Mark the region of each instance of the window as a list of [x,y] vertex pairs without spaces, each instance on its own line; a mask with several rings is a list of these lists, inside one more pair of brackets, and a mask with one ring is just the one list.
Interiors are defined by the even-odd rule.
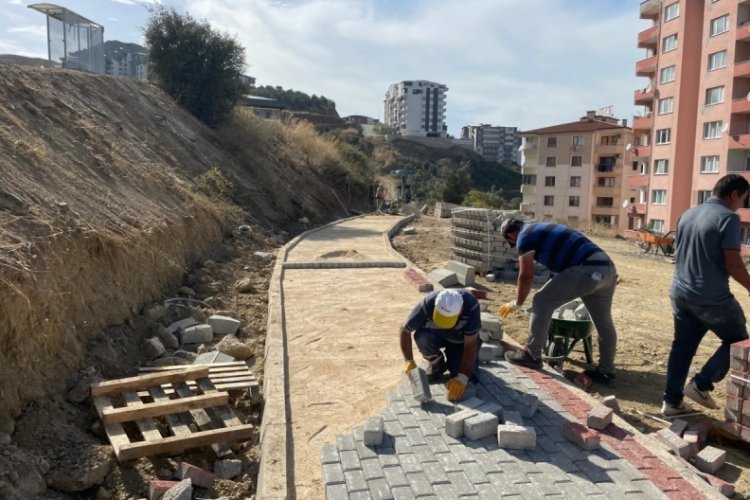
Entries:
[[665,53],[677,49],[677,34],[673,34],[663,38],[662,43],[662,53]]
[[554,204],[554,196],[551,196],[547,195],[549,196],[544,196],[544,206],[553,206]]
[[660,129],[656,131],[656,144],[666,144],[670,143],[671,139],[671,129],[667,128],[668,129]]
[[579,176],[571,176],[570,179],[570,187],[580,187],[581,185],[581,177]]
[[522,179],[522,184],[525,185],[535,185],[536,183],[536,175],[524,175]]
[[672,82],[675,80],[676,70],[675,64],[661,69],[660,72],[660,78],[659,83],[662,84]]
[[616,135],[606,136],[602,136],[601,139],[601,144],[604,145],[615,145],[620,143],[621,141],[621,136],[622,135],[618,134]]
[[546,176],[545,179],[545,186],[550,187],[554,187],[555,185],[555,177],[553,176]]
[[711,105],[719,103],[724,102],[724,86],[719,86],[715,87],[709,88],[706,91],[706,100],[705,105]]
[[716,138],[720,137],[722,125],[722,121],[713,121],[704,123],[703,130],[703,139],[709,139]]
[[574,207],[579,207],[580,205],[580,196],[570,196],[569,199],[569,206]]
[[548,167],[555,167],[556,165],[556,157],[554,156],[547,156],[546,159],[545,165]]
[[664,220],[656,219],[652,219],[650,222],[651,229],[657,232],[664,232]]
[[658,113],[659,115],[668,114],[673,112],[673,97],[664,98],[659,100]]
[[657,205],[662,205],[666,203],[666,190],[662,189],[656,189],[652,191],[652,196],[651,203]]
[[710,29],[709,36],[715,36],[722,33],[728,31],[729,27],[729,15],[727,14],[711,20],[710,23]]
[[583,145],[584,143],[583,136],[578,135],[574,135],[572,138],[572,142],[571,144],[573,149],[580,149]]
[[719,173],[719,155],[711,155],[709,156],[702,156],[700,162],[700,173]]
[[708,59],[708,71],[712,71],[718,69],[726,67],[726,60],[727,52],[728,51],[724,50],[716,53],[709,54]]
[[712,192],[713,191],[707,190],[699,190],[697,194],[697,204],[701,204],[705,202],[711,196]]
[[654,163],[654,174],[659,175],[668,174],[668,163],[669,163],[668,159],[657,159]]
[[582,156],[581,156],[576,155],[571,157],[571,166],[575,167],[579,167],[582,166]]
[[615,177],[600,177],[598,180],[598,186],[601,187],[615,187]]
[[679,15],[679,1],[668,5],[664,9],[664,22],[669,21],[678,17]]
[[614,206],[614,198],[612,197],[597,197],[596,207],[610,207]]
[[547,147],[553,148],[557,147],[557,137],[547,137]]

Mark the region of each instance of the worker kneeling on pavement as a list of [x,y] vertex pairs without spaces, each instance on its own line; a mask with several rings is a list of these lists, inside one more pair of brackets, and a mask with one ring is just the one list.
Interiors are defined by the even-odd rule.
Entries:
[[468,291],[449,289],[430,293],[412,310],[402,327],[400,337],[400,346],[406,363],[405,374],[416,368],[413,356],[411,333],[421,354],[428,362],[427,373],[429,382],[437,381],[448,370],[451,377],[446,384],[449,400],[458,400],[462,398],[469,380],[476,381],[478,366],[478,352],[481,342],[478,334],[481,327],[480,307],[476,298]]

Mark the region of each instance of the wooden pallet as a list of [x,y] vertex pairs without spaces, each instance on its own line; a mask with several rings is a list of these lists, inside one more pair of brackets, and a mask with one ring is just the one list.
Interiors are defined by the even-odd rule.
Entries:
[[[140,367],[139,373],[152,373],[165,372],[183,369],[186,367],[207,367],[209,371],[208,377],[215,386],[217,390],[232,392],[236,391],[249,390],[252,402],[256,402],[260,400],[260,387],[259,383],[244,361],[237,361],[233,362],[224,362],[209,364],[200,364],[159,367]],[[171,395],[175,391],[166,383],[163,387],[167,395]],[[187,381],[188,386],[194,393],[197,389],[196,383],[192,381]],[[147,392],[142,392],[138,395],[142,397],[147,397]]]
[[[250,439],[255,429],[252,424],[242,424],[228,404],[229,393],[217,390],[209,378],[209,367],[191,367],[96,383],[91,385],[91,395],[118,462],[153,455],[177,454],[189,448],[211,445],[218,456],[224,456],[232,452],[226,442]],[[164,385],[171,385],[172,398],[167,394]],[[189,388],[190,381],[197,387],[197,392]],[[196,432],[191,431],[191,425],[201,430]],[[148,396],[143,398],[139,395],[144,393]]]

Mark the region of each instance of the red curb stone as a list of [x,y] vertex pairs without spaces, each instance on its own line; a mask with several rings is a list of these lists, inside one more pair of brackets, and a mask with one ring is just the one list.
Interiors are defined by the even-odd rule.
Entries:
[[466,287],[465,289],[470,292],[473,296],[479,300],[483,300],[487,299],[487,291],[483,290],[480,290],[473,287]]
[[433,291],[433,285],[424,277],[420,273],[413,269],[407,269],[404,273],[406,280],[414,286],[420,292],[429,292]]
[[568,422],[563,425],[563,436],[567,439],[581,448],[585,450],[594,450],[599,448],[600,442],[599,432],[588,428],[580,423],[574,422]]
[[152,480],[149,485],[149,500],[158,500],[172,487],[180,483],[179,481],[159,480]]
[[183,461],[178,472],[178,476],[182,479],[190,478],[193,485],[205,488],[210,488],[214,482],[215,476],[213,473]]

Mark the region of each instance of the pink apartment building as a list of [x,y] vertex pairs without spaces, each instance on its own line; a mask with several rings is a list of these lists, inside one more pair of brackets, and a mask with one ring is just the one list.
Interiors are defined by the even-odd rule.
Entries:
[[564,222],[575,226],[602,223],[623,230],[628,227],[629,187],[625,181],[632,167],[628,162],[628,145],[633,143],[632,132],[624,119],[621,124],[616,118],[598,115],[591,110],[578,121],[551,126],[523,132],[522,195],[521,212],[537,220]]
[[[636,75],[647,78],[645,88],[635,91],[634,102],[645,110],[633,123],[634,141],[628,152],[633,169],[626,181],[636,202],[630,207],[632,229],[644,223],[662,232],[673,230],[681,214],[687,209],[703,202],[709,195],[716,180],[727,173],[739,173],[750,179],[750,0],[645,0],[640,5],[640,18],[651,22],[651,26],[639,33],[637,45],[646,51],[645,58],[636,63]],[[750,241],[750,208],[739,210],[743,225],[743,243]]]

